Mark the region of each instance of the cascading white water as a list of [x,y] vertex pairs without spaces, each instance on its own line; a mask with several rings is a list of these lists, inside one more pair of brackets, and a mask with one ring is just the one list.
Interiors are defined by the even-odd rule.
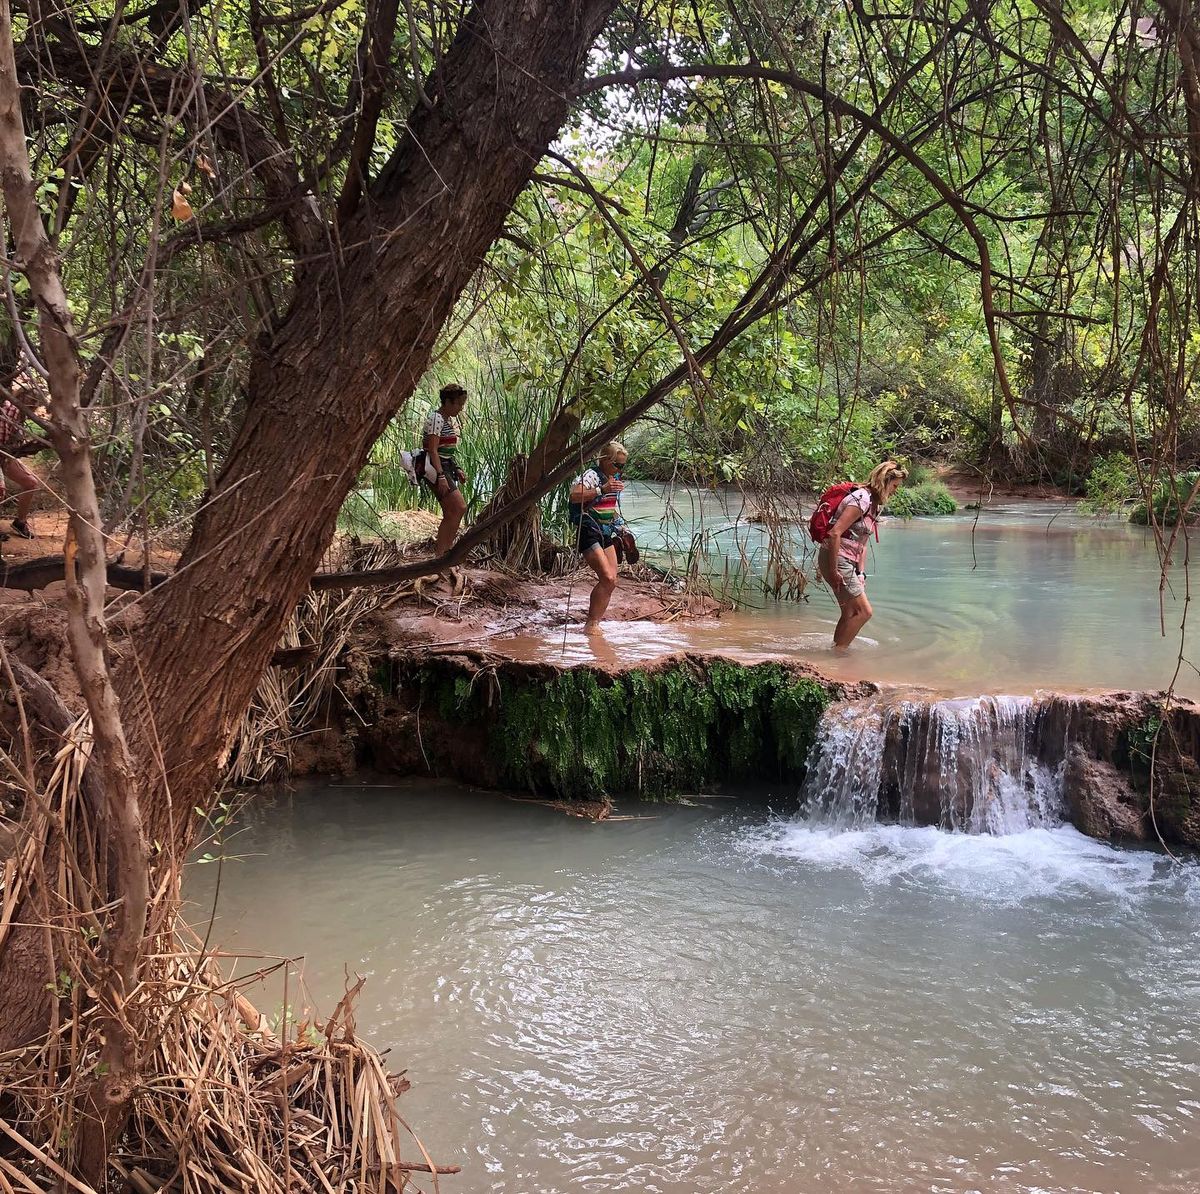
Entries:
[[1044,752],[1039,741],[1037,706],[1031,697],[985,696],[980,698],[936,701],[890,700],[885,697],[833,705],[822,718],[811,763],[801,792],[808,818],[836,828],[860,828],[882,817],[908,824],[930,824],[961,832],[1003,834],[1062,823],[1062,749]]
[[829,707],[822,716],[801,792],[802,805],[810,818],[839,829],[857,829],[876,821],[883,773],[884,752],[889,718],[896,708],[874,700],[838,703]]

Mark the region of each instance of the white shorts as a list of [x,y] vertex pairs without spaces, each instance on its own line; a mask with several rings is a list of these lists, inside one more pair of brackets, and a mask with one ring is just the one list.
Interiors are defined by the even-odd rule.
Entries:
[[855,599],[865,594],[865,575],[857,569],[856,565],[844,556],[839,555],[837,562],[837,574],[842,582],[835,595],[839,601]]

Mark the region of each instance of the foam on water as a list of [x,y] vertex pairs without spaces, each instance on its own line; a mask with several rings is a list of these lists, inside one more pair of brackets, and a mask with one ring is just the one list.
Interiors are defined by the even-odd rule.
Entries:
[[[632,818],[594,827],[548,810],[422,781],[381,788],[374,778],[360,788],[299,783],[295,792],[252,802],[236,862],[220,876],[221,945],[306,958],[304,980],[315,1007],[333,1008],[344,992],[346,969],[370,976],[359,1009],[359,1028],[417,1078],[401,1105],[433,1156],[464,1167],[457,1189],[485,1194],[584,1192],[822,1194],[916,1190],[1016,1194],[1021,1191],[1200,1191],[1197,1084],[1200,1067],[1200,866],[1176,868],[1161,855],[1114,849],[1058,827],[992,836],[873,824],[834,833],[717,800],[711,808],[628,805]],[[207,913],[214,901],[215,867],[194,868],[188,894]],[[278,1007],[285,994],[279,978],[251,995],[259,1006]]]
[[1073,900],[1081,896],[1108,901],[1126,902],[1166,896],[1200,905],[1200,866],[1193,861],[1177,863],[1153,851],[1118,849],[1088,837],[1069,826],[1039,828],[1001,835],[948,832],[932,827],[913,827],[882,823],[849,830],[827,825],[781,820],[744,832],[739,843],[746,854],[792,860],[818,870],[855,872],[867,887],[896,886],[946,892],[988,903],[1012,903],[1035,899]]

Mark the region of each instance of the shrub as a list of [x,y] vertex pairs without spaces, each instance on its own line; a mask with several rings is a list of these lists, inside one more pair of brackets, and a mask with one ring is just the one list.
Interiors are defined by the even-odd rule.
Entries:
[[1137,495],[1137,478],[1133,462],[1126,453],[1114,452],[1099,458],[1094,462],[1085,484],[1085,499],[1080,503],[1081,509],[1093,514],[1110,514],[1120,511],[1134,501]]
[[929,481],[913,486],[903,486],[890,500],[887,507],[887,512],[895,516],[906,518],[917,516],[946,515],[956,513],[958,504],[943,483]]
[[[1199,502],[1188,500],[1200,474],[1195,471],[1187,471],[1156,483],[1153,492],[1153,508],[1157,521],[1164,525],[1173,526],[1180,521],[1181,511],[1190,521],[1195,519]],[[1150,525],[1145,501],[1140,501],[1133,509],[1130,515],[1130,521],[1142,525]]]
[[[1153,493],[1153,506],[1156,519],[1162,525],[1172,526],[1179,522],[1182,514],[1190,521],[1195,520],[1200,502],[1200,497],[1189,503],[1188,499],[1200,476],[1200,472],[1189,471],[1177,474],[1156,484]],[[1130,521],[1139,525],[1149,525],[1150,521],[1145,503],[1140,501],[1130,514]]]

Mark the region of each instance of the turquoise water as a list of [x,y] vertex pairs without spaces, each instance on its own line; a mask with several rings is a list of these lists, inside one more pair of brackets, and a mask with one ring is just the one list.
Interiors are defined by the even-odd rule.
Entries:
[[[713,798],[687,808],[624,804],[624,818],[598,824],[452,785],[375,779],[256,793],[221,871],[214,941],[250,952],[297,958],[305,989],[293,1007],[330,1010],[356,972],[368,978],[358,1006],[358,1026],[414,1083],[399,1105],[436,1159],[464,1167],[440,1188],[465,1194],[683,1194],[751,1190],[757,1194],[1179,1192],[1200,1190],[1200,864],[1095,843],[1067,827],[1037,827],[995,836],[856,822],[846,830]],[[534,626],[497,644],[530,658],[629,660],[685,649],[806,658],[843,675],[902,681],[959,693],[1164,686],[1177,666],[1186,572],[1176,564],[1159,610],[1159,564],[1149,535],[1126,525],[1098,525],[1051,506],[1019,505],[956,518],[885,523],[868,571],[876,617],[846,660],[828,651],[836,607],[822,587],[800,602],[762,603],[700,623],[615,623],[590,639],[573,626]],[[753,579],[765,539],[718,495],[705,495],[664,529],[662,493],[640,486],[624,500],[642,543],[661,559],[708,537],[712,571],[744,555]],[[206,920],[217,894],[217,867],[200,866],[187,877],[193,920]],[[270,1013],[284,998],[279,976],[250,995]],[[1195,669],[1184,666],[1177,688],[1200,696]]]
[[[868,594],[876,612],[849,658],[837,661],[829,650],[838,610],[826,586],[815,583],[801,601],[766,602],[754,584],[766,562],[766,531],[743,520],[746,510],[727,495],[675,489],[668,502],[664,488],[639,484],[623,499],[625,512],[652,558],[683,564],[694,541],[708,550],[701,568],[723,578],[727,561],[747,563],[750,580],[740,595],[750,605],[713,622],[659,626],[610,623],[603,641],[592,644],[574,629],[541,630],[517,637],[511,648],[527,657],[585,659],[597,653],[631,660],[683,649],[803,657],[838,675],[924,685],[955,694],[1046,689],[1163,688],[1171,683],[1182,650],[1175,690],[1200,698],[1200,676],[1191,661],[1193,634],[1184,635],[1187,543],[1182,539],[1160,595],[1160,566],[1151,532],[1125,523],[1092,521],[1059,504],[1000,504],[950,517],[884,521],[868,565]],[[811,549],[804,527],[790,527],[792,559],[812,569]]]
[[[464,1167],[442,1190],[504,1194],[635,1191],[640,1194],[885,1192],[1192,1191],[1200,1188],[1200,1020],[1200,869],[1149,852],[1117,851],[1063,827],[988,837],[880,825],[843,833],[715,801],[703,807],[624,806],[636,819],[599,825],[449,785],[369,781],[377,785],[306,785],[292,795],[260,794],[224,868],[215,941],[250,951],[300,957],[307,990],[297,1005],[332,1008],[350,972],[368,976],[357,1010],[359,1027],[414,1084],[399,1105],[436,1159]],[[187,885],[197,917],[213,898],[215,867],[194,868]],[[279,1010],[279,982],[251,995],[267,1012]]]

